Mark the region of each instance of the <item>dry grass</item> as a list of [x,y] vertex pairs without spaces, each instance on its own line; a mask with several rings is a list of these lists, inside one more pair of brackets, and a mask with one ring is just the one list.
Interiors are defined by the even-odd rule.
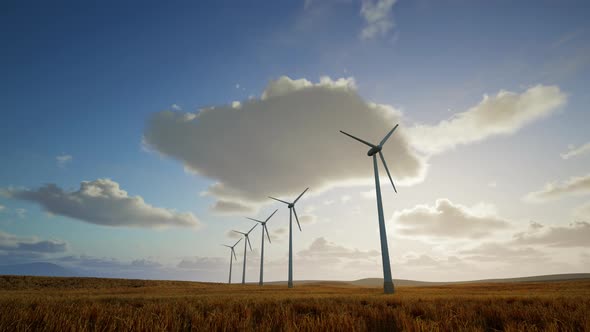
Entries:
[[429,287],[401,287],[394,296],[382,295],[380,289],[324,284],[300,286],[290,290],[282,286],[232,286],[208,283],[79,278],[0,277],[0,331],[23,331],[36,330],[59,331],[110,331],[149,330],[172,331],[180,330],[217,331],[251,330],[264,331],[316,330],[321,331],[517,331],[590,331],[590,281],[495,284],[471,284]]

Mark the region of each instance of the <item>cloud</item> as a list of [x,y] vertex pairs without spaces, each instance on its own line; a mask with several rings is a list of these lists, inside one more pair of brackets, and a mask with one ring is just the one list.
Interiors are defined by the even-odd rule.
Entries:
[[579,206],[574,209],[573,213],[574,217],[578,218],[585,221],[590,221],[590,202],[586,202],[586,203]]
[[536,249],[528,247],[513,248],[506,244],[489,242],[487,243],[483,243],[473,248],[460,251],[459,254],[464,255],[463,259],[479,262],[512,262],[516,261],[527,262],[540,263],[545,259],[545,255],[540,251]]
[[567,152],[560,154],[561,158],[566,160],[571,158],[580,156],[585,154],[590,153],[590,142],[588,142],[581,146],[576,148],[574,147],[570,147]]
[[0,204],[0,211],[1,211],[5,210],[5,206],[4,206]]
[[63,154],[56,157],[57,164],[60,168],[64,168],[66,165],[67,164],[71,162],[73,158],[71,155]]
[[515,234],[512,243],[521,245],[523,244],[530,245],[545,245],[551,247],[569,248],[574,247],[590,247],[590,223],[586,222],[577,222],[569,224],[568,226],[547,226],[536,223],[532,223],[528,231]]
[[199,270],[212,270],[224,268],[226,267],[226,260],[218,257],[203,257],[195,256],[197,257],[186,258],[182,259],[177,265],[177,267],[182,269]]
[[393,218],[394,224],[398,227],[401,234],[410,235],[443,237],[448,238],[480,238],[486,236],[495,231],[504,229],[509,226],[508,222],[500,218],[493,213],[488,206],[476,206],[471,208],[456,204],[447,199],[437,199],[434,206],[422,205],[418,205],[413,208],[395,212]]
[[308,248],[298,252],[297,255],[301,257],[312,258],[322,257],[323,258],[334,258],[357,259],[363,259],[380,256],[380,252],[376,251],[377,250],[364,251],[357,249],[352,249],[344,247],[328,241],[323,237],[316,238]]
[[182,110],[182,106],[181,108],[180,106],[176,104],[172,104],[170,107],[171,109],[179,111]]
[[17,252],[38,253],[57,253],[67,251],[67,246],[66,242],[55,240],[40,240],[35,237],[21,237],[0,231],[0,251],[11,253]]
[[371,39],[377,37],[383,37],[394,27],[393,18],[393,6],[396,4],[397,0],[363,0],[360,13],[366,23],[362,30],[360,35],[362,39]]
[[120,188],[118,183],[108,179],[100,179],[92,181],[82,181],[79,191],[67,192],[54,184],[48,184],[35,190],[6,189],[3,193],[11,198],[34,202],[42,206],[46,211],[56,215],[64,216],[94,224],[106,226],[118,226],[141,227],[149,228],[171,226],[199,227],[200,221],[191,213],[179,213],[173,210],[153,206],[144,202],[143,198],[139,196],[128,196],[128,193]]
[[218,200],[210,209],[215,213],[221,214],[234,215],[238,214],[240,215],[244,214],[248,214],[256,212],[256,209],[250,206],[239,203],[240,202],[232,201]]
[[545,201],[558,199],[570,195],[581,195],[590,193],[590,173],[589,175],[572,177],[560,184],[555,182],[547,183],[542,190],[529,193],[523,199],[528,202],[545,202]]
[[480,103],[464,112],[453,115],[450,119],[442,121],[436,125],[417,125],[407,130],[412,142],[417,149],[426,153],[436,154],[460,145],[480,141],[491,136],[512,134],[526,125],[536,120],[546,117],[555,112],[567,102],[567,96],[556,86],[537,85],[520,94],[502,90],[492,97],[485,95]]
[[[144,134],[144,143],[149,145],[149,149],[179,160],[198,174],[217,181],[207,192],[220,200],[259,203],[268,202],[267,196],[297,195],[307,186],[316,192],[340,185],[355,183],[365,183],[371,181],[371,166],[365,147],[339,133],[340,129],[347,130],[366,139],[378,142],[401,118],[401,113],[393,107],[366,102],[356,92],[354,80],[350,78],[334,80],[324,77],[316,84],[304,79],[293,80],[285,76],[270,82],[260,98],[244,101],[239,109],[226,105],[208,108],[195,114],[167,111],[155,113],[149,121]],[[391,160],[392,173],[396,181],[415,182],[423,178],[426,166],[425,161],[410,148],[402,127],[390,140],[384,149]]]

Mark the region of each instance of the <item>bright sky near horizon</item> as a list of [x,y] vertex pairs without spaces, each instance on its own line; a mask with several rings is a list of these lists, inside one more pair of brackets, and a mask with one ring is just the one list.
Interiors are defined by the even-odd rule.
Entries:
[[[421,280],[462,280],[590,271],[590,43],[590,5],[587,1],[329,0],[235,2],[231,1],[167,2],[145,1],[140,3],[59,1],[11,1],[0,3],[0,156],[0,265],[48,261],[91,276],[227,281],[229,250],[221,245],[237,241],[230,229],[246,231],[254,224],[244,217],[262,218],[280,209],[268,223],[272,244],[265,244],[265,280],[287,280],[288,209],[266,196],[292,199],[307,187],[311,189],[298,204],[303,231],[294,233],[294,278],[348,280],[382,275],[372,164],[365,147],[337,132],[341,129],[376,143],[398,122],[400,126],[383,149],[399,193],[395,194],[386,177],[381,180],[393,278]],[[253,253],[248,253],[247,281],[258,281],[260,228],[252,234]],[[240,280],[243,246],[239,244],[233,273],[234,281]]]

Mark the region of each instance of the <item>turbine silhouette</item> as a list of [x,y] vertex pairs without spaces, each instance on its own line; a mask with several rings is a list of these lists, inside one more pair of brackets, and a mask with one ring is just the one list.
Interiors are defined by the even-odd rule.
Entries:
[[381,151],[383,146],[398,126],[397,123],[392,130],[382,139],[379,145],[375,145],[347,133],[341,130],[340,132],[362,143],[367,145],[371,148],[367,153],[367,155],[373,157],[373,161],[378,212],[381,247],[384,282],[384,294],[394,294],[394,287],[391,272],[385,224],[383,210],[378,169],[377,155],[378,153],[395,192],[397,192],[382,152]]
[[244,251],[243,270],[242,280],[242,284],[245,284],[246,261],[247,251],[247,246],[245,245],[248,245],[252,252],[251,242],[250,244],[249,235],[251,231],[259,224],[256,224],[247,232],[246,233],[234,230],[233,231],[240,234],[244,235],[245,239]]
[[271,243],[271,242],[266,224],[271,218],[278,210],[277,208],[265,221],[263,221],[251,218],[246,218],[255,221],[261,224],[262,226],[262,238],[261,251],[260,272],[259,286],[263,286],[263,271],[264,251],[264,242],[265,242],[264,238],[265,232],[268,239],[268,242]]
[[301,232],[300,224],[298,218],[295,208],[296,203],[303,195],[309,188],[306,188],[292,203],[272,197],[268,197],[272,199],[284,203],[288,205],[290,215],[289,222],[289,259],[288,282],[288,288],[293,288],[293,260],[292,255],[293,257],[292,246],[292,215],[294,214],[299,228]]
[[224,244],[223,246],[230,248],[230,264],[229,275],[229,279],[228,284],[231,284],[232,265],[232,263],[233,259],[237,260],[237,259],[234,248],[242,239],[240,239],[232,246],[226,245]]

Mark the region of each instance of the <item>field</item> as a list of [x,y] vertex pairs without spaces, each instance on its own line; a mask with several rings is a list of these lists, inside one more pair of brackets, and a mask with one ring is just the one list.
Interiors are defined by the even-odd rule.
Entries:
[[0,331],[117,331],[146,330],[173,331],[177,330],[216,331],[250,330],[267,331],[317,330],[322,331],[513,331],[590,331],[590,280],[550,282],[469,284],[421,287],[398,287],[395,295],[383,295],[380,289],[333,283],[308,284],[289,289],[283,286],[229,285],[207,283],[81,278],[60,278],[0,276]]

